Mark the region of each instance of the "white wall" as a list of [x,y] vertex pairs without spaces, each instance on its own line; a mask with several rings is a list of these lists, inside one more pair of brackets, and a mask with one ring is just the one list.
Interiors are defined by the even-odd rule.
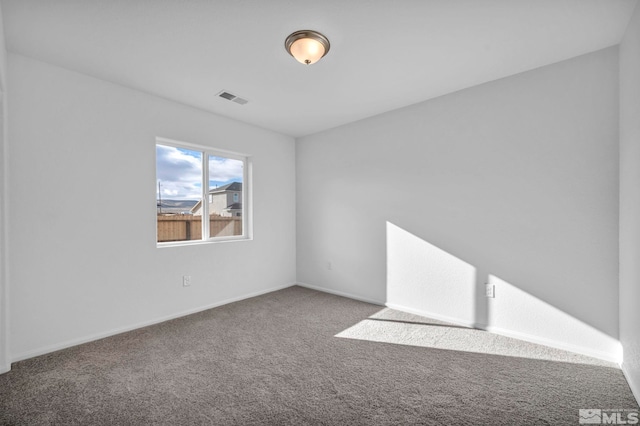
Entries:
[[[618,53],[615,47],[493,82],[297,140],[297,276],[299,283],[453,321],[477,326],[610,359],[619,357],[618,329]],[[484,282],[496,284],[496,299],[484,298]]]
[[[107,334],[254,294],[291,285],[295,282],[295,152],[294,139],[16,55],[9,54],[11,122],[9,133],[10,288],[11,356],[14,361]],[[155,140],[157,136],[253,155],[254,211],[254,240],[167,248],[156,248]],[[182,275],[192,275],[192,287],[182,288]]]
[[640,235],[640,193],[638,189],[640,184],[640,7],[637,6],[620,48],[620,338],[623,348],[623,369],[636,397],[640,402]]
[[7,68],[7,54],[5,44],[3,19],[1,9],[0,11],[0,125],[0,177],[1,181],[0,186],[0,373],[7,372],[10,368],[8,314],[7,266],[6,257],[6,234],[7,212],[6,208],[7,164],[7,102],[6,98],[7,86],[6,82]]

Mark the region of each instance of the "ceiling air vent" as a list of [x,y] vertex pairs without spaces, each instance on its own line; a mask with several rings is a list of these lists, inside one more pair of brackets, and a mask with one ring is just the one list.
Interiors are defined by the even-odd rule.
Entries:
[[232,101],[241,105],[248,103],[248,100],[239,97],[227,91],[223,91],[217,94],[217,96]]

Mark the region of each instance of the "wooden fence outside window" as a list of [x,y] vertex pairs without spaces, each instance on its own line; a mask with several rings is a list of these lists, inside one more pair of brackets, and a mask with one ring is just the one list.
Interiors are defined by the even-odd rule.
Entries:
[[[202,239],[202,216],[188,215],[157,215],[157,242],[185,241]],[[242,217],[224,217],[213,215],[210,218],[210,236],[214,237],[242,235]]]

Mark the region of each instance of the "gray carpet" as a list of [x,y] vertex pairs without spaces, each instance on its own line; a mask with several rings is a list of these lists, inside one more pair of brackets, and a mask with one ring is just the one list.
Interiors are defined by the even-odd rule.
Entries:
[[[291,288],[13,364],[13,371],[0,376],[0,424],[7,425],[272,425],[388,425],[411,424],[438,425],[578,425],[578,409],[612,408],[639,409],[619,368],[588,362],[572,355],[508,339],[497,346],[513,346],[518,356],[490,354],[492,344],[475,343],[469,347],[484,351],[451,350],[431,345],[432,341],[467,339],[471,341],[494,338],[488,333],[469,330],[359,302],[298,287]],[[389,343],[379,336],[407,333],[409,344]],[[379,327],[383,325],[410,327],[398,333]],[[453,331],[468,333],[456,338],[443,336]],[[541,359],[540,353],[557,360]],[[437,338],[429,335],[437,331],[442,335]]]

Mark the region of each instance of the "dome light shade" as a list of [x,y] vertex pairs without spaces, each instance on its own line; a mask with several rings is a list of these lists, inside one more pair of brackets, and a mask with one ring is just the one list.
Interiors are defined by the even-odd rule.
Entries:
[[315,31],[307,30],[303,30],[301,31],[297,31],[289,35],[285,41],[285,47],[288,53],[292,55],[298,62],[308,65],[312,64],[316,62],[326,55],[330,48],[329,40],[323,35]]

